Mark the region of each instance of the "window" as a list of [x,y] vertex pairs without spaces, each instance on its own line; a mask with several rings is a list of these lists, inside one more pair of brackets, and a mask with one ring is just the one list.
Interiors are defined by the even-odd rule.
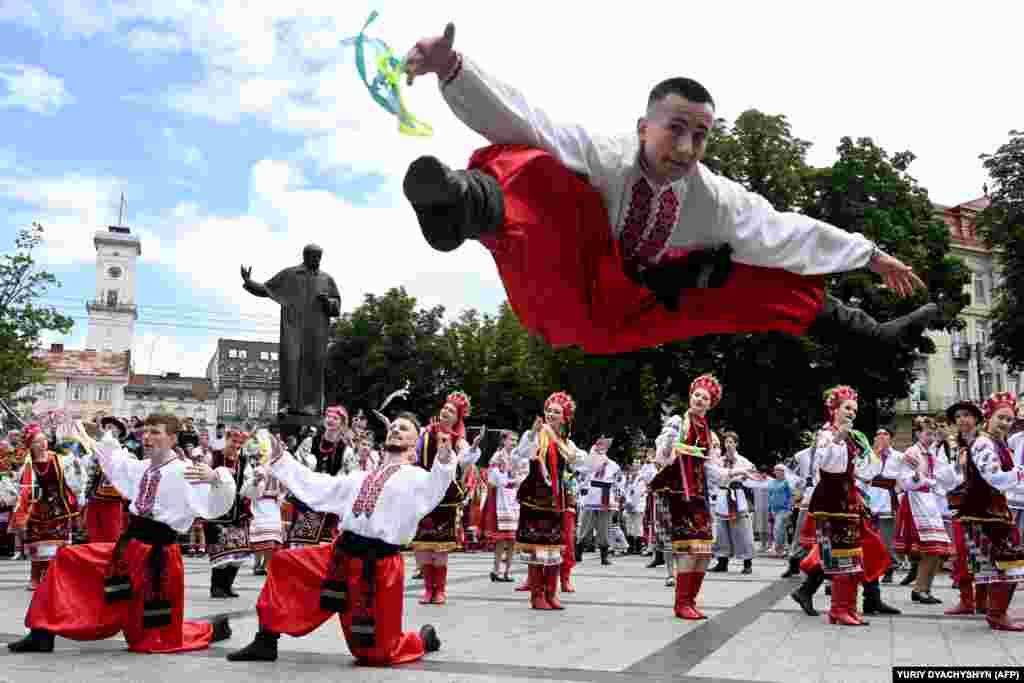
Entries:
[[989,330],[989,326],[988,321],[980,320],[976,322],[976,335],[977,341],[981,348],[981,352],[983,355],[988,344]]
[[118,304],[118,290],[109,290],[107,293],[107,307],[116,307]]
[[202,407],[198,407],[194,409],[194,421],[202,423],[206,421],[206,409]]
[[247,398],[247,402],[248,412],[251,415],[255,415],[258,410],[258,396],[254,393],[250,393]]
[[247,351],[243,349],[238,351],[238,358],[242,359],[246,359],[247,357]]
[[221,400],[221,412],[224,414],[233,415],[236,410],[236,389],[226,389],[223,394]]
[[234,349],[229,349],[228,352],[228,357],[231,358],[237,358],[238,355],[238,351]]
[[109,402],[111,399],[111,385],[99,385],[97,392],[97,401]]
[[277,392],[273,392],[269,399],[268,407],[268,411],[272,413],[277,413],[279,401],[279,397]]
[[270,360],[273,361],[278,361],[278,352],[270,352]]
[[968,372],[962,371],[956,372],[955,381],[956,400],[960,401],[969,399],[969,376]]
[[45,400],[52,401],[56,400],[56,385],[44,385],[42,388],[42,398]]
[[988,303],[986,281],[987,277],[984,274],[974,273],[974,305],[987,305]]
[[70,390],[70,400],[77,401],[83,400],[85,385],[71,385]]
[[993,376],[991,372],[983,372],[981,376],[982,380],[982,396],[986,398],[990,396],[993,392]]
[[260,355],[260,360],[267,361],[269,360],[269,353],[261,350]]

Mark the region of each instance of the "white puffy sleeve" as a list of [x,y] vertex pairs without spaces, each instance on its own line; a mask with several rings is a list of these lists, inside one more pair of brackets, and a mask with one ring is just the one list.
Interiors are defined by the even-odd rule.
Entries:
[[190,510],[197,516],[206,519],[212,519],[223,515],[228,512],[235,500],[237,491],[236,484],[231,472],[226,468],[221,467],[214,470],[218,478],[217,486],[205,483],[197,484],[185,483],[186,502]]
[[728,242],[733,249],[732,259],[737,262],[757,266],[777,268],[803,275],[814,275],[847,272],[867,266],[875,245],[862,234],[853,233],[798,213],[777,211],[764,197],[748,190],[738,183],[718,175],[701,165],[701,179],[718,200],[717,223],[706,230],[720,242]]
[[292,495],[314,510],[342,515],[350,509],[358,493],[359,485],[365,474],[358,472],[342,476],[333,476],[326,473],[315,472],[300,463],[286,451],[277,461],[270,464],[272,474],[285,485]]
[[973,460],[981,475],[989,485],[1003,493],[1024,483],[1024,466],[1018,465],[1008,471],[1002,470],[1000,459],[995,449],[995,445],[989,437],[982,435],[977,438],[972,446],[970,456]]
[[539,438],[537,434],[532,431],[525,431],[520,438],[519,442],[513,450],[510,457],[514,466],[522,466],[530,460],[539,448]]
[[95,454],[106,477],[125,499],[134,500],[137,495],[138,483],[146,469],[147,465],[121,446],[110,432],[106,432],[103,437],[97,445]]

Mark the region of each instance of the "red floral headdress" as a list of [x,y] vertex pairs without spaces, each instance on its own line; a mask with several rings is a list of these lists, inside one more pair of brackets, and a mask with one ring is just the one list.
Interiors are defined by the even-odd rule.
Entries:
[[719,404],[722,394],[722,387],[719,381],[711,374],[705,374],[696,378],[690,385],[689,392],[691,394],[697,389],[702,389],[706,391],[710,398],[710,408],[714,408]]
[[28,448],[36,435],[42,433],[42,429],[40,425],[36,423],[31,423],[24,428],[22,432],[22,446]]
[[445,403],[453,405],[456,409],[456,421],[452,431],[460,438],[465,438],[465,418],[471,414],[472,407],[470,398],[464,391],[454,391],[445,398]]
[[236,428],[229,428],[226,433],[227,440],[234,445],[236,449],[240,450],[249,437],[249,434]]
[[564,421],[567,424],[571,422],[575,413],[576,405],[570,395],[564,392],[557,392],[550,395],[544,404],[545,411],[551,405],[557,405],[562,408]]
[[990,420],[994,413],[1001,408],[1006,407],[1010,408],[1014,417],[1018,417],[1017,398],[1016,393],[1010,392],[1001,392],[992,394],[983,404],[982,410],[985,421]]
[[825,400],[825,405],[828,415],[829,423],[833,422],[836,412],[842,403],[849,400],[858,401],[858,393],[851,387],[847,385],[839,385],[831,388],[826,391],[824,396]]

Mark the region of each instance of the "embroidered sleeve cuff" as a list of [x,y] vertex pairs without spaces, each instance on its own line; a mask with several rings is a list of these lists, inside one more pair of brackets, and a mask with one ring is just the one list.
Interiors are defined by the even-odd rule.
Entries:
[[463,57],[461,52],[455,51],[451,65],[445,74],[441,77],[442,89],[450,83],[461,73],[463,62]]

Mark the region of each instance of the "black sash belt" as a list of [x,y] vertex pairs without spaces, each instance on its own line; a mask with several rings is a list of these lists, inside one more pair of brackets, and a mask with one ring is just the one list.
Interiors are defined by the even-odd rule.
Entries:
[[128,527],[121,535],[116,543],[110,566],[110,575],[104,580],[105,602],[109,604],[130,599],[132,595],[131,579],[124,561],[124,553],[130,541],[135,540],[152,547],[147,559],[147,569],[150,589],[145,596],[143,611],[143,629],[164,627],[171,623],[172,605],[163,593],[163,581],[165,570],[165,548],[176,543],[178,535],[176,531],[167,525],[151,519],[132,515]]
[[346,558],[362,558],[362,578],[367,582],[365,609],[355,610],[352,616],[352,629],[353,646],[365,648],[374,648],[376,643],[376,626],[372,611],[376,587],[376,560],[400,554],[400,547],[379,540],[357,535],[346,531],[334,541],[325,579],[321,586],[320,606],[322,610],[341,613],[347,609],[349,597],[347,587]]

